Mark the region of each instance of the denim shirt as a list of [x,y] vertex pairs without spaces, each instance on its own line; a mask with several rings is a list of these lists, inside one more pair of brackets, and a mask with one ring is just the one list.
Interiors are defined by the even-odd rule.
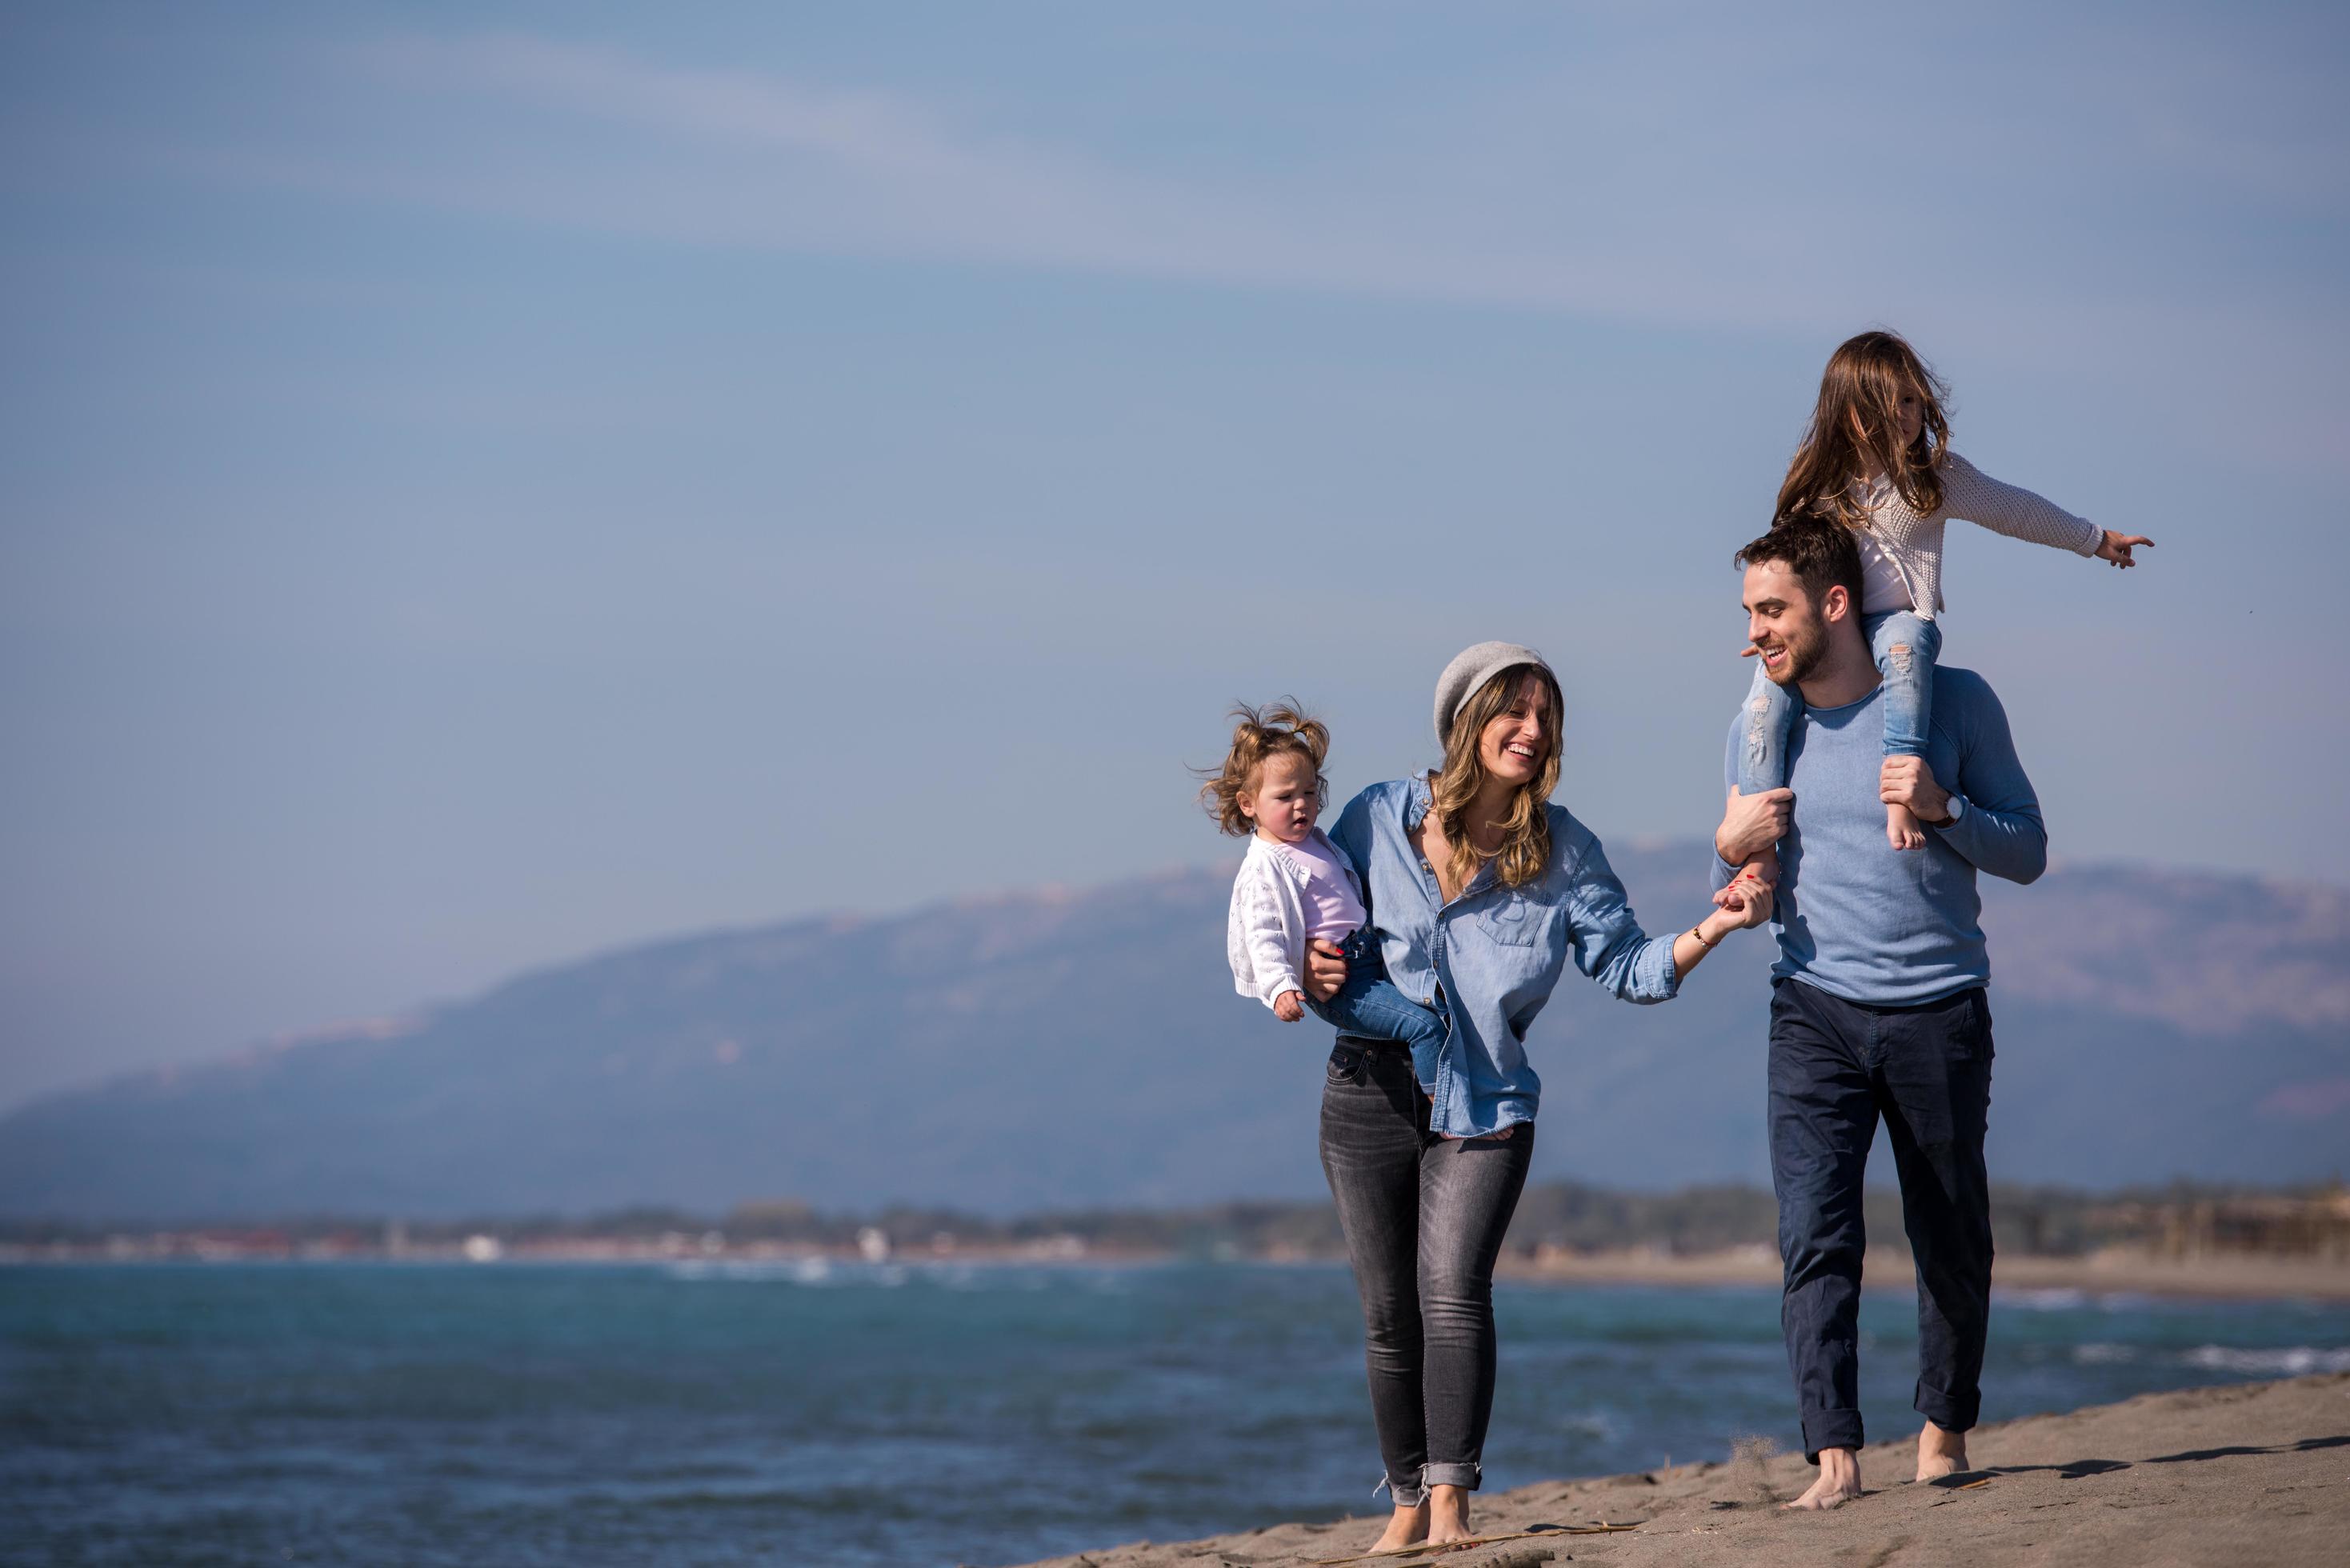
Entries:
[[1366,900],[1390,979],[1409,999],[1434,1007],[1440,992],[1452,1025],[1441,1049],[1432,1098],[1431,1130],[1459,1137],[1482,1136],[1536,1116],[1541,1083],[1523,1051],[1526,1030],[1546,1003],[1568,961],[1622,1001],[1654,1003],[1674,996],[1679,980],[1669,939],[1650,939],[1642,931],[1596,838],[1562,806],[1549,805],[1553,858],[1543,875],[1519,888],[1502,887],[1488,863],[1458,898],[1445,904],[1433,871],[1421,858],[1410,836],[1431,806],[1426,774],[1370,786],[1347,804],[1330,835],[1361,870]]

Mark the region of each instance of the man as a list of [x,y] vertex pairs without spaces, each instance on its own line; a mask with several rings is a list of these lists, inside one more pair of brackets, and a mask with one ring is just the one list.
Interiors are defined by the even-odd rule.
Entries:
[[[1804,698],[1788,741],[1788,787],[1741,796],[1736,765],[1749,714],[1730,729],[1729,807],[1716,838],[1718,887],[1750,858],[1776,843],[1781,864],[1769,1051],[1769,1127],[1783,1267],[1783,1326],[1801,1411],[1804,1449],[1821,1473],[1794,1508],[1826,1509],[1860,1494],[1856,1315],[1864,1244],[1863,1168],[1881,1115],[1894,1153],[1919,1291],[1918,1480],[1966,1469],[1965,1434],[1977,1421],[1992,1252],[1983,1150],[1992,1055],[1986,945],[1979,922],[1978,871],[2028,884],[2045,868],[2045,830],[1995,694],[1970,670],[1936,670],[1929,743],[1924,756],[1886,756],[1880,678],[1859,625],[1863,569],[1852,534],[1834,522],[1808,520],[1779,527],[1739,552],[1751,639],[1769,678]],[[1886,805],[1906,805],[1929,831],[1924,850],[1894,850],[1884,831]]]

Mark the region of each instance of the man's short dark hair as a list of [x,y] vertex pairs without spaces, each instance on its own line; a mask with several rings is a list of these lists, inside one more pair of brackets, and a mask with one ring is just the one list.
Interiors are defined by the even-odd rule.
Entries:
[[1737,551],[1733,563],[1742,567],[1773,562],[1783,564],[1802,581],[1815,607],[1821,604],[1828,588],[1840,585],[1847,589],[1853,610],[1857,614],[1863,597],[1863,569],[1852,530],[1843,523],[1807,515],[1781,524]]

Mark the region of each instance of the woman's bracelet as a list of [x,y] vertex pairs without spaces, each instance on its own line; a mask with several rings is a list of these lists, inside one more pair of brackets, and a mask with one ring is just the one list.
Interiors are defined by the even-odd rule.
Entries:
[[1711,950],[1719,945],[1719,939],[1709,939],[1704,936],[1700,927],[1691,927],[1689,933],[1707,950]]

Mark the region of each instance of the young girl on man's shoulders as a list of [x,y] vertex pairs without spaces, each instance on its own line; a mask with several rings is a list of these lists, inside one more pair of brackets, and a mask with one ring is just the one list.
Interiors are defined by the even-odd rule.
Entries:
[[[1804,516],[1828,516],[1855,531],[1865,574],[1860,621],[1883,680],[1886,755],[1923,755],[1929,729],[1933,670],[1939,651],[1943,529],[1950,518],[1971,522],[2002,534],[2129,567],[2135,548],[2154,541],[2108,531],[2026,490],[1991,479],[1949,448],[1945,387],[1905,340],[1889,331],[1871,330],[1847,340],[1830,357],[1813,416],[1779,492],[1773,524]],[[1750,692],[1738,781],[1742,794],[1783,787],[1787,782],[1786,744],[1801,696],[1757,669]],[[1923,826],[1905,805],[1887,804],[1887,835],[1896,851],[1923,848]],[[1777,880],[1776,853],[1767,852],[1744,868],[1768,883]]]

